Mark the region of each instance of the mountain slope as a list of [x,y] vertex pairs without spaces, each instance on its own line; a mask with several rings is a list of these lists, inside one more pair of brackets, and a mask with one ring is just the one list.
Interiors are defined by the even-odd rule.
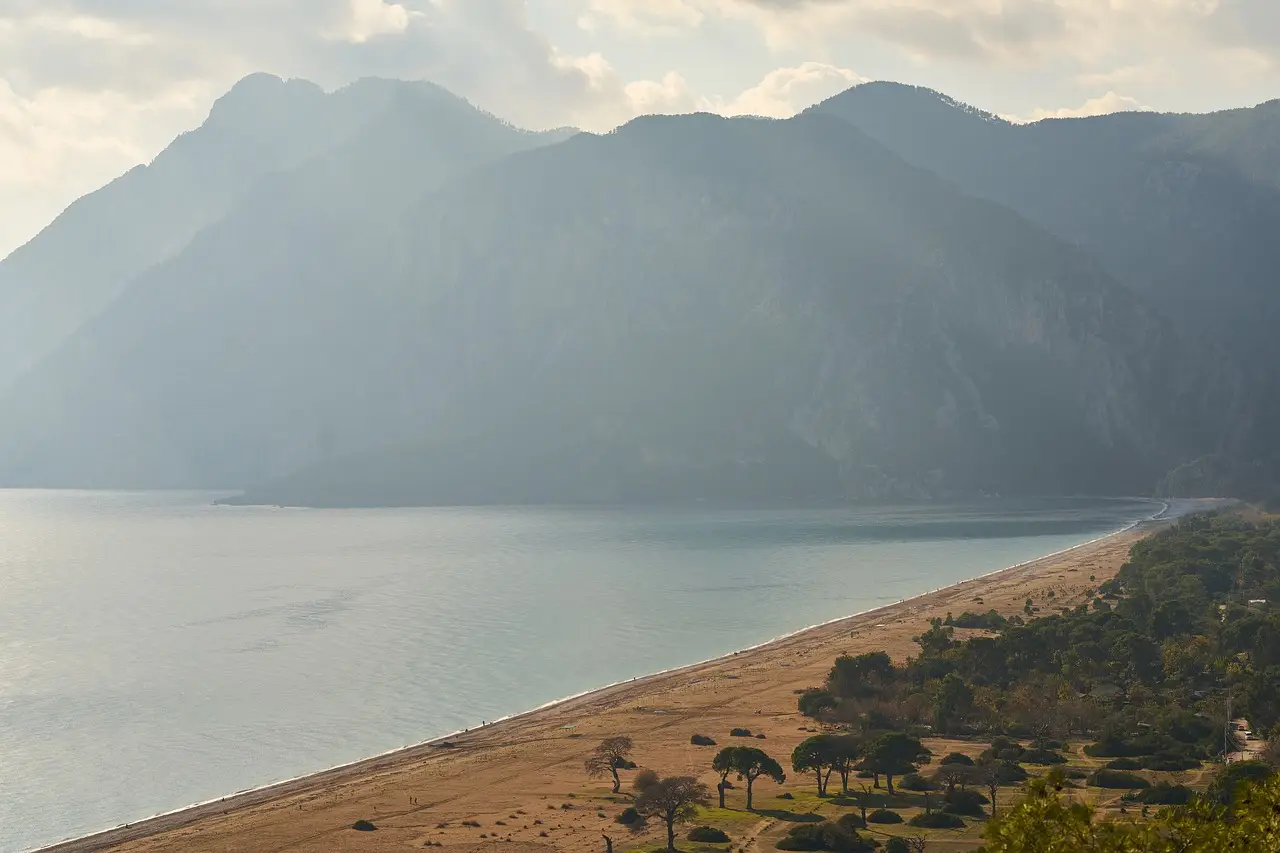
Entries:
[[[570,132],[530,133],[511,127],[431,84],[362,80],[335,96],[377,107],[346,140],[295,169],[264,176],[221,221],[202,230],[183,251],[141,275],[100,319],[90,323],[40,367],[18,382],[3,406],[8,416],[3,435],[4,474],[23,483],[162,486],[242,484],[247,476],[274,472],[311,460],[323,450],[324,399],[308,401],[301,412],[290,388],[378,371],[378,342],[325,363],[320,356],[379,302],[365,275],[395,250],[387,237],[408,207],[445,179],[512,153],[563,139]],[[240,437],[240,444],[220,448],[209,429]]]
[[999,206],[963,196],[930,173],[907,165],[844,122],[816,114],[781,122],[701,116],[643,118],[604,138],[588,135],[513,156],[447,183],[378,240],[329,233],[311,256],[282,252],[248,274],[221,248],[162,268],[2,403],[17,418],[0,428],[0,477],[9,482],[109,485],[232,485],[283,476],[252,498],[328,504],[639,500],[702,497],[929,497],[963,492],[1146,491],[1160,472],[1216,444],[1215,414],[1236,406],[1234,382],[1084,255]]
[[955,102],[933,91],[882,82],[855,87],[812,109],[844,119],[915,164],[935,172],[969,193],[1004,204],[1096,256],[1110,272],[1155,304],[1188,335],[1209,338],[1249,362],[1280,360],[1280,342],[1271,332],[1280,316],[1280,291],[1274,287],[1275,269],[1280,268],[1280,245],[1270,236],[1280,231],[1280,100],[1254,108],[1207,115],[1118,114],[1086,119],[1049,120],[1027,125],[1014,124]]
[[1280,163],[1280,101],[1205,115],[1122,114],[1017,125],[959,104],[935,92],[893,84],[869,84],[852,89],[814,108],[816,112],[840,117],[893,149],[912,163],[931,170],[974,195],[1006,205],[1095,256],[1111,272],[1172,321],[1186,337],[1208,341],[1233,357],[1248,389],[1249,409],[1238,412],[1224,451],[1170,477],[1176,494],[1228,493],[1256,497],[1275,492],[1280,482],[1280,463],[1272,438],[1280,425],[1280,338],[1273,332],[1280,319],[1280,290],[1274,286],[1280,257]]
[[137,167],[101,189],[77,201],[31,241],[0,262],[0,389],[47,354],[73,331],[108,306],[132,278],[154,264],[179,252],[199,230],[223,217],[263,175],[294,166],[338,143],[361,124],[374,106],[341,96],[328,96],[312,83],[255,75],[240,82],[216,103],[204,125],[178,138],[150,164]]

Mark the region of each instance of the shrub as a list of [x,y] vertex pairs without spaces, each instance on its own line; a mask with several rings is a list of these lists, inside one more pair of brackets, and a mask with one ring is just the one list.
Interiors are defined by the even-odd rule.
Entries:
[[754,735],[755,739],[766,739],[766,737],[765,733],[761,732]]
[[1088,784],[1095,787],[1111,789],[1126,789],[1131,790],[1149,788],[1151,784],[1148,780],[1133,773],[1116,770],[1100,769],[1088,777]]
[[1026,770],[1017,764],[1006,761],[1001,761],[997,769],[998,779],[1001,784],[1015,784],[1026,780],[1029,775]]
[[726,843],[730,841],[729,837],[723,830],[708,826],[699,826],[689,831],[688,836],[689,841],[708,843]]
[[729,734],[733,737],[753,737],[752,733],[749,729],[743,728],[732,728]]
[[943,765],[955,765],[974,766],[975,762],[972,758],[962,753],[952,752],[945,756],[939,763]]
[[778,795],[778,799],[787,800],[792,800],[794,799],[793,795],[789,792],[783,792],[782,794]]
[[980,817],[985,815],[984,806],[989,803],[988,798],[976,790],[966,789],[955,789],[946,795],[944,802],[943,810],[954,814]]
[[358,820],[351,826],[355,831],[368,832],[374,831],[378,828],[371,822],[366,820]]
[[906,790],[919,792],[935,790],[937,786],[922,776],[918,773],[908,773],[901,778],[897,786]]
[[637,793],[642,793],[649,788],[656,784],[659,780],[659,774],[655,771],[651,769],[645,769],[636,774],[631,785]]
[[642,818],[636,808],[632,807],[628,807],[621,812],[614,820],[618,823],[627,826],[633,826],[641,822]]
[[856,773],[856,778],[861,779],[870,779],[874,778],[875,774],[868,770],[861,770]]
[[699,746],[715,746],[717,742],[713,738],[699,734],[693,734],[690,739],[691,744]]
[[899,813],[887,809],[881,808],[873,811],[868,814],[867,819],[867,823],[884,824],[900,824],[904,822],[903,818]]
[[949,812],[920,813],[908,821],[909,825],[920,828],[941,829],[957,829],[964,828],[966,824],[959,816]]
[[834,696],[826,690],[810,689],[802,692],[798,701],[798,709],[801,714],[807,717],[816,718],[826,711],[834,709],[838,703]]
[[1139,792],[1135,798],[1139,803],[1154,805],[1186,805],[1192,799],[1193,793],[1190,789],[1182,785],[1176,785],[1161,781],[1149,788]]
[[1025,763],[1043,766],[1065,764],[1067,760],[1061,753],[1041,748],[1032,748],[1024,752],[1021,757],[1021,761]]
[[826,821],[821,823],[802,824],[792,828],[787,835],[776,843],[777,849],[793,851],[816,851],[825,850],[837,853],[862,853],[874,850],[873,846],[862,839],[853,831],[843,828],[837,822]]
[[1087,771],[1080,768],[1071,767],[1065,770],[1065,774],[1066,778],[1074,780],[1082,780],[1086,779],[1088,775]]
[[884,853],[911,853],[911,850],[906,840],[900,837],[892,837],[886,843],[884,849]]
[[842,816],[836,821],[839,827],[855,835],[857,830],[866,829],[866,823],[859,814],[850,813]]
[[1109,762],[1105,765],[1105,769],[1124,771],[1132,771],[1142,769],[1142,762],[1136,759],[1124,757],[1115,759]]
[[1002,761],[1011,762],[1018,762],[1021,758],[1023,753],[1020,749],[1010,748],[998,751],[995,757]]
[[1142,758],[1142,768],[1146,770],[1172,772],[1190,770],[1198,768],[1201,763],[1199,759],[1167,753],[1163,753],[1158,755]]

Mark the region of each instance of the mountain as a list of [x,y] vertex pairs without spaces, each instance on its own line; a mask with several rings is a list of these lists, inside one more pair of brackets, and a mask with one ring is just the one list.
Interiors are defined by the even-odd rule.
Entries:
[[879,82],[853,88],[812,109],[844,119],[916,165],[927,168],[971,194],[1005,205],[1096,257],[1105,268],[1175,324],[1183,335],[1227,351],[1245,380],[1252,402],[1249,412],[1239,412],[1225,451],[1174,472],[1165,484],[1177,494],[1258,494],[1270,492],[1280,480],[1280,461],[1272,439],[1280,424],[1280,338],[1273,333],[1280,318],[1280,290],[1275,285],[1280,245],[1272,235],[1280,232],[1280,101],[1199,116],[1133,112],[1083,119],[1046,120],[1030,124],[1014,124],[929,90]]
[[[902,498],[985,492],[1145,491],[1169,467],[1217,447],[1221,419],[1239,405],[1237,380],[1208,353],[1188,344],[1091,258],[1003,207],[966,196],[930,172],[910,166],[844,121],[814,113],[783,122],[698,116],[642,118],[607,136],[584,135],[503,157],[446,181],[390,224],[359,227],[330,213],[299,220],[307,205],[286,204],[277,220],[254,206],[202,234],[185,253],[155,269],[2,402],[0,477],[7,482],[107,486],[228,486],[272,480],[249,499],[317,504],[567,502],[694,498]],[[299,193],[333,208],[341,199],[305,180]]]
[[179,137],[149,164],[137,167],[101,189],[78,200],[33,239],[0,262],[0,389],[47,355],[79,327],[110,305],[134,276],[181,251],[198,231],[224,217],[263,176],[292,167],[340,143],[379,107],[347,92],[329,95],[307,81],[284,81],[261,73],[245,79],[216,102],[203,126]]
[[0,432],[0,471],[12,482],[47,485],[234,486],[312,461],[325,451],[326,399],[300,399],[308,383],[361,382],[383,369],[378,340],[326,361],[327,348],[351,337],[363,316],[380,310],[378,281],[368,278],[400,245],[386,238],[408,207],[445,179],[518,151],[562,140],[573,132],[530,133],[506,124],[431,84],[369,79],[332,95],[346,114],[363,113],[349,134],[296,168],[263,175],[221,220],[201,230],[183,249],[135,278],[107,311],[81,329],[39,367],[17,381],[0,407],[7,415]]

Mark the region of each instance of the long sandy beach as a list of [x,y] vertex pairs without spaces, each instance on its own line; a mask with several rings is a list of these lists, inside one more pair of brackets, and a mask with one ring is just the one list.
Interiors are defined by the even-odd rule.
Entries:
[[[731,727],[745,727],[766,737],[752,742],[782,760],[806,734],[807,722],[796,713],[796,693],[821,683],[835,656],[883,649],[900,661],[917,649],[913,641],[932,617],[993,608],[1007,615],[1021,612],[1026,599],[1056,607],[1081,603],[1090,589],[1117,573],[1134,542],[1169,522],[1158,519],[1064,552],[806,631],[713,661],[616,685],[437,742],[426,744],[46,848],[61,853],[100,851],[171,851],[400,850],[438,844],[467,851],[495,845],[510,853],[516,848],[599,852],[606,832],[625,847],[638,841],[612,820],[621,807],[608,799],[608,784],[584,777],[583,760],[602,737],[624,734],[634,739],[637,764],[668,774],[696,774],[711,782],[710,761],[717,748],[692,746],[689,736],[703,733],[726,745]],[[350,828],[358,820],[372,821],[378,830],[361,833]],[[800,790],[809,780],[789,780],[786,787]],[[745,838],[759,833],[744,825]]]

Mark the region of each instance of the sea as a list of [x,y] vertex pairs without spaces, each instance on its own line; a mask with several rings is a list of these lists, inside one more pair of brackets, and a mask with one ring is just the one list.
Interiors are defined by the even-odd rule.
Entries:
[[867,610],[1083,543],[1158,513],[1162,505],[1142,500],[1054,499],[904,507],[471,508],[320,510],[217,506],[211,494],[0,491],[0,851],[22,851],[447,734],[611,683],[729,653],[816,624]]

